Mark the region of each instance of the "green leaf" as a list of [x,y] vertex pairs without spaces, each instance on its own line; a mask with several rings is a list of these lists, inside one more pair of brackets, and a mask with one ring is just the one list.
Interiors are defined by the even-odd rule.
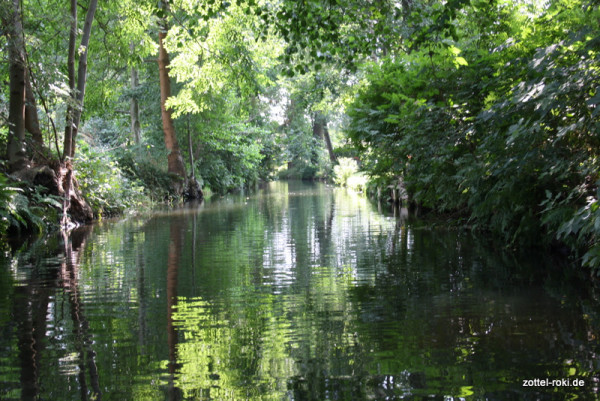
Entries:
[[457,65],[467,66],[469,65],[467,61],[462,57],[458,56],[454,58]]

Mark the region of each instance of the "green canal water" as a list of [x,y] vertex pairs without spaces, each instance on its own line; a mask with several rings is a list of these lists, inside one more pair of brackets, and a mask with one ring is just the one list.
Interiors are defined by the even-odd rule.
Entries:
[[73,232],[69,238],[49,237],[0,257],[0,400],[575,400],[599,399],[600,304],[598,291],[576,272],[541,254],[511,255],[489,241],[459,231],[418,229],[402,217],[381,210],[362,196],[319,184],[277,182],[256,193],[227,197],[156,214],[94,225]]

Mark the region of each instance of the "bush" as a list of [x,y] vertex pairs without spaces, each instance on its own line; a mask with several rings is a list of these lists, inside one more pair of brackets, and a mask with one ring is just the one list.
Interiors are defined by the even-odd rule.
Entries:
[[[148,157],[147,148],[138,153],[134,150],[120,150],[117,154],[118,164],[122,171],[129,179],[140,183],[144,188],[145,193],[150,197],[162,201],[166,200],[170,197],[171,187],[171,178],[167,171],[161,169],[153,162],[152,157]],[[142,157],[140,153],[144,152]]]
[[76,176],[82,193],[92,208],[96,217],[100,217],[104,215],[115,215],[131,209],[137,209],[145,203],[144,188],[140,182],[127,176],[121,169],[119,165],[108,153],[83,145],[80,150],[75,160],[76,166]]
[[278,178],[283,180],[292,179],[296,179],[305,180],[309,181],[318,178],[319,169],[315,166],[307,165],[296,165],[290,168],[281,170],[278,174]]
[[355,159],[349,158],[339,158],[338,161],[338,165],[334,166],[333,170],[334,172],[334,182],[338,185],[343,186],[347,186],[349,178],[353,175],[358,172],[358,165]]
[[60,200],[55,196],[45,194],[46,189],[41,187],[28,187],[22,188],[17,185],[20,183],[10,183],[8,178],[4,174],[0,173],[0,232],[5,233],[24,233],[41,232],[48,226],[58,224],[58,211],[61,207]]
[[[584,248],[584,253],[582,259],[582,264],[590,268],[598,276],[600,276],[600,240],[600,207],[598,200],[600,197],[600,188],[595,196],[589,196],[586,205],[576,211],[572,218],[561,225],[558,231],[558,238],[572,244],[574,248]],[[600,181],[595,185],[600,186]]]

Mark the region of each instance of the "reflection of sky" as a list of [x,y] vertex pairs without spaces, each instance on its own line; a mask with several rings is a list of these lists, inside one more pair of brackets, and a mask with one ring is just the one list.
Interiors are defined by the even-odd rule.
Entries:
[[[299,270],[305,271],[321,267],[326,267],[355,280],[360,276],[365,280],[373,276],[375,271],[381,263],[380,257],[370,263],[364,263],[370,270],[359,272],[358,267],[361,258],[366,260],[373,259],[376,248],[385,247],[388,253],[393,252],[394,246],[398,239],[394,234],[397,222],[394,218],[381,215],[365,197],[340,188],[326,188],[324,193],[319,194],[308,189],[304,192],[295,188],[288,191],[288,199],[276,205],[284,209],[277,216],[276,221],[271,223],[263,235],[264,246],[263,253],[264,283],[279,288],[291,286],[298,278]],[[312,210],[313,213],[302,215],[301,210]],[[290,197],[294,200],[293,206],[289,207]],[[281,186],[283,183],[275,183],[271,186]]]
[[294,274],[296,255],[296,249],[292,238],[288,214],[284,211],[281,216],[281,221],[278,229],[271,232],[265,232],[264,237],[265,243],[269,245],[264,248],[263,255],[263,267],[266,267],[271,273],[268,277],[263,277],[265,284],[277,287],[281,287],[290,285],[294,278]]

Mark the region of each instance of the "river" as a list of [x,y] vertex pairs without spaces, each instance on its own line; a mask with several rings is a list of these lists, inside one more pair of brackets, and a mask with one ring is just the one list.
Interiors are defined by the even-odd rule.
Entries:
[[534,400],[599,399],[600,310],[598,288],[587,284],[585,276],[543,254],[514,255],[486,240],[458,230],[426,229],[378,207],[361,195],[315,183],[276,182],[253,194],[233,195],[151,215],[106,222],[78,229],[70,237],[48,236],[16,251],[5,251],[0,262],[0,400]]

